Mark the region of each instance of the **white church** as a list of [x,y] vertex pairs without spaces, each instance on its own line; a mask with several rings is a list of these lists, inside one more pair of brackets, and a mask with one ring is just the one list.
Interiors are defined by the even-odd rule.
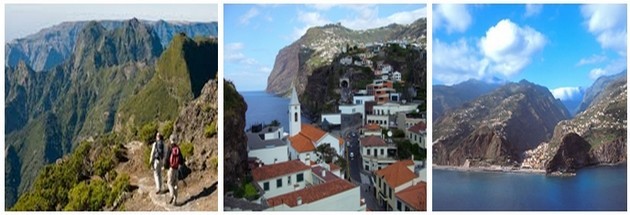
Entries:
[[317,147],[325,144],[329,144],[331,148],[335,149],[338,155],[342,155],[344,152],[344,143],[343,139],[334,136],[310,124],[301,124],[301,107],[295,87],[292,87],[292,92],[289,105],[289,139],[290,143],[289,148],[289,159],[292,160],[299,159],[307,165],[315,164],[319,158],[315,151]]

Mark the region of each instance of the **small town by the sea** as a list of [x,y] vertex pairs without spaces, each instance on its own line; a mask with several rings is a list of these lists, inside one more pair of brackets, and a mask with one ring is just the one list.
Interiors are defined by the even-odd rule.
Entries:
[[[242,97],[242,101],[235,105],[226,102],[226,128],[243,131],[226,133],[225,145],[226,157],[226,194],[224,200],[224,210],[241,211],[425,211],[427,207],[426,158],[426,19],[422,18],[409,25],[392,25],[376,30],[356,31],[357,35],[375,31],[401,31],[421,23],[422,29],[414,34],[404,37],[389,37],[381,33],[378,40],[340,39],[340,32],[351,31],[340,23],[311,28],[297,42],[299,52],[290,52],[291,45],[282,49],[276,58],[273,71],[268,76],[267,91],[242,91],[238,81],[226,83],[226,97]],[[298,54],[305,65],[284,70],[293,63],[282,56]],[[228,116],[247,117],[238,119]]]

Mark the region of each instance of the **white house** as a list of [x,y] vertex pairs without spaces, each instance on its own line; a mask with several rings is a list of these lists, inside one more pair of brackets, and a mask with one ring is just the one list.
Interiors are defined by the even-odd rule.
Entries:
[[378,202],[382,205],[389,211],[396,210],[398,201],[396,197],[397,193],[417,184],[422,181],[421,177],[415,172],[415,163],[411,160],[405,160],[403,161],[398,161],[382,169],[375,172],[375,194]]
[[339,168],[333,164],[322,164],[312,166],[305,174],[311,176],[305,178],[306,187],[283,193],[270,198],[263,199],[263,203],[269,207],[266,211],[302,211],[315,210],[320,211],[324,210],[333,211],[365,211],[366,206],[361,200],[360,191],[360,187],[340,178]]
[[361,90],[366,92],[363,94],[355,94],[353,97],[353,103],[357,105],[361,105],[368,101],[374,101],[374,97],[373,95],[369,95],[365,94],[368,92],[365,90]]
[[416,110],[418,105],[418,104],[414,103],[410,103],[402,104],[391,102],[390,102],[382,104],[376,105],[373,107],[373,113],[376,115],[395,115],[400,112],[404,113],[408,113]]
[[289,156],[291,160],[298,159],[308,164],[318,160],[317,154],[315,152],[317,147],[327,144],[336,151],[340,156],[345,151],[343,146],[344,142],[341,138],[336,137],[324,131],[309,124],[302,124],[300,119],[301,113],[301,109],[295,88],[292,88],[292,93],[289,105],[289,126],[290,130],[289,135],[289,140],[290,144],[289,149]]
[[367,124],[377,124],[383,128],[389,128],[391,124],[390,123],[390,117],[387,115],[367,115],[366,122],[367,120]]
[[371,123],[373,124],[367,124],[361,128],[361,135],[364,136],[382,136],[382,129],[379,124],[375,124]]
[[287,161],[289,159],[287,139],[283,131],[283,127],[272,126],[262,127],[262,125],[254,125],[247,133],[247,143],[248,157],[254,157],[259,159],[263,164],[270,164]]
[[330,114],[321,114],[321,122],[323,123],[325,120],[332,125],[340,125],[341,123],[341,114],[337,113],[334,113]]
[[266,199],[304,188],[306,187],[308,181],[312,181],[311,176],[312,178],[310,167],[298,160],[288,161],[259,167],[252,170],[252,174],[253,180],[263,192],[262,197]]
[[353,62],[352,56],[347,56],[343,58],[340,61],[341,64],[344,65],[351,65]]
[[400,72],[398,71],[394,71],[396,72],[393,72],[391,79],[392,81],[396,82],[400,82],[402,80],[402,76]]
[[423,148],[426,148],[426,125],[424,122],[420,122],[407,129],[407,139],[409,139],[411,143],[416,144]]
[[368,136],[360,139],[360,149],[363,162],[362,165],[364,170],[370,172],[374,171],[379,170],[395,162],[396,162],[395,158],[397,147],[393,144],[388,144],[379,136]]

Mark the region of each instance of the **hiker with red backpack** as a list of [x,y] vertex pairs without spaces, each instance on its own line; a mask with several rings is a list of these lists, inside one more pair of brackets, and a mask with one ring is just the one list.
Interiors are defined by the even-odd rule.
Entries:
[[177,184],[179,176],[179,170],[183,163],[183,157],[181,153],[180,149],[177,143],[176,137],[173,133],[170,138],[170,144],[169,149],[166,156],[168,165],[167,182],[168,187],[170,195],[169,201],[166,203],[177,205]]

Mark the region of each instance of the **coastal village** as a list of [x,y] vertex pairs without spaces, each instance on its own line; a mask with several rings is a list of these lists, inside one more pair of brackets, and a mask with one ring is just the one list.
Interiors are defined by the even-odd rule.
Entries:
[[404,82],[401,73],[392,66],[383,62],[370,62],[370,58],[378,53],[383,47],[394,44],[402,48],[424,52],[424,46],[400,41],[391,41],[386,43],[360,44],[362,53],[348,54],[344,46],[338,63],[345,66],[369,67],[374,73],[374,80],[361,89],[352,89],[349,78],[340,78],[339,92],[346,102],[340,102],[337,113],[322,113],[317,122],[310,124],[302,122],[302,109],[296,88],[292,86],[287,111],[289,122],[287,132],[277,121],[269,124],[255,124],[247,129],[247,150],[251,184],[255,190],[254,197],[239,199],[240,203],[226,206],[226,210],[303,211],[312,210],[351,211],[426,211],[426,111],[423,107],[425,100],[404,100],[401,92],[397,92],[394,86]]

